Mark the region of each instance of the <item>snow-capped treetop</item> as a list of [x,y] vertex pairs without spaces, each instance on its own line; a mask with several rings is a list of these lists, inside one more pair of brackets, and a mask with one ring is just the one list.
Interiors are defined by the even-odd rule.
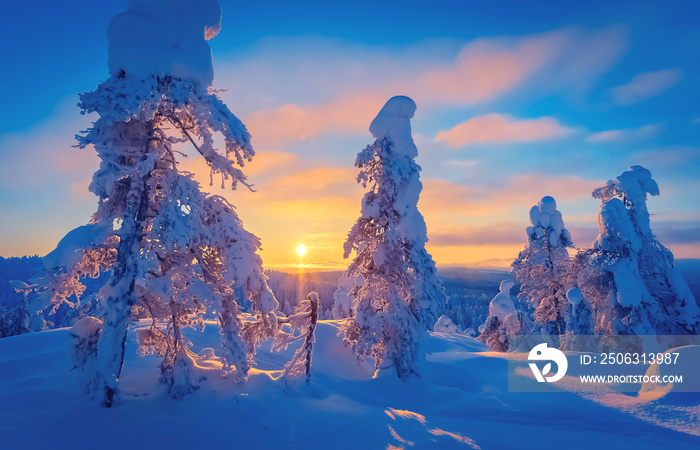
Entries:
[[657,183],[652,179],[650,171],[642,166],[634,165],[613,180],[609,180],[605,187],[596,189],[593,193],[594,197],[606,201],[613,197],[624,196],[626,201],[630,202],[635,206],[646,201],[646,195],[658,196],[660,193]]
[[380,140],[387,137],[395,146],[394,151],[398,153],[411,157],[416,157],[418,153],[417,148],[412,137],[410,120],[414,115],[417,108],[415,103],[411,98],[404,96],[395,96],[388,100],[371,123],[369,129],[375,139]]
[[570,232],[565,227],[561,212],[558,211],[555,199],[550,196],[546,196],[541,199],[539,203],[531,208],[530,213],[531,226],[527,227],[526,231],[531,242],[532,241],[545,236],[545,231],[549,230],[548,237],[550,244],[555,247],[561,245],[568,246],[572,245]]
[[642,166],[635,165],[616,178],[620,189],[626,196],[628,200],[634,203],[646,200],[646,194],[648,193],[653,196],[658,196],[660,192],[657,183],[651,177],[651,172]]
[[162,76],[168,75],[195,83],[205,88],[211,85],[214,79],[211,49],[205,41],[217,35],[221,27],[221,10],[217,0],[130,0],[126,11],[115,16],[110,23],[108,28],[109,50],[109,67],[111,76],[117,76],[122,72],[131,77],[143,79],[151,75]]
[[657,197],[660,193],[657,183],[652,179],[650,171],[641,166],[636,165],[631,167],[613,180],[609,180],[605,186],[594,190],[592,194],[594,198],[599,198],[604,202],[616,197],[622,197],[625,202],[633,211],[634,219],[641,232],[649,236],[651,232],[649,221],[649,214],[646,205],[647,194]]
[[489,307],[489,315],[493,317],[497,317],[502,324],[508,314],[516,312],[515,306],[510,294],[510,290],[514,286],[514,282],[510,280],[503,280],[500,285],[500,291],[492,300]]

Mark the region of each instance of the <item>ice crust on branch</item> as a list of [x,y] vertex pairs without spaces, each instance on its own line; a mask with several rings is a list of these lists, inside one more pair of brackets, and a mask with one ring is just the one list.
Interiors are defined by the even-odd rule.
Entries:
[[211,86],[214,77],[211,50],[206,41],[218,34],[221,27],[221,10],[217,0],[130,0],[126,11],[114,17],[108,27],[109,51],[109,68],[111,76],[119,76],[122,72],[129,76],[137,78],[145,78],[150,75],[161,76],[169,75],[178,78],[191,81],[204,87]]

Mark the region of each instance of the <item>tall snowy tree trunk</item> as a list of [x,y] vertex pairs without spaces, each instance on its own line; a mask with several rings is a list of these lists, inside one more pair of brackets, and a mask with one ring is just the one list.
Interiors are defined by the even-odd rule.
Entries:
[[228,375],[235,371],[235,381],[240,382],[246,379],[250,367],[250,363],[248,355],[250,351],[249,344],[245,342],[241,335],[241,331],[243,327],[240,317],[239,308],[235,301],[235,297],[222,297],[221,310],[219,316],[219,323],[222,336],[222,349],[223,353],[222,357],[224,365],[223,370],[224,375]]
[[[105,303],[105,313],[103,330],[98,343],[98,353],[96,373],[91,393],[97,398],[100,406],[111,407],[119,399],[118,382],[124,361],[125,345],[130,318],[131,307],[135,304],[134,292],[135,282],[138,271],[138,262],[143,234],[143,223],[146,219],[149,200],[148,181],[152,168],[141,173],[134,167],[136,173],[130,177],[125,209],[123,213],[116,264],[110,286],[110,294]],[[141,161],[134,164],[138,166],[147,163],[151,141],[147,138]],[[151,138],[154,124],[150,121],[145,124],[146,134]]]
[[319,304],[318,297],[313,297],[309,294],[310,308],[310,322],[304,344],[305,352],[305,364],[306,384],[310,385],[310,371],[314,344],[315,340],[314,335],[318,317],[318,308]]

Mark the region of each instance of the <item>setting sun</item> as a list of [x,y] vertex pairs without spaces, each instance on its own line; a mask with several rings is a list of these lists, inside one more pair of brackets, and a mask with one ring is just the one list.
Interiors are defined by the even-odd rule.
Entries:
[[302,244],[300,244],[296,249],[297,254],[301,257],[302,257],[306,254],[307,250],[307,248]]

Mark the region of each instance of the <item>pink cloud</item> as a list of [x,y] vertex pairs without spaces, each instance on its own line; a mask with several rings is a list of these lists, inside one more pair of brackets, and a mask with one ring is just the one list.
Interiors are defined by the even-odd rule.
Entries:
[[[501,221],[522,222],[524,228],[528,222],[528,212],[531,206],[537,203],[543,196],[550,195],[556,199],[560,210],[564,213],[571,210],[570,206],[578,206],[583,202],[589,203],[590,193],[605,182],[586,180],[576,176],[556,177],[539,173],[512,176],[503,180],[496,186],[470,186],[445,180],[427,178],[423,180],[423,189],[418,208],[423,212],[430,229],[439,232],[454,223],[495,224],[494,220]],[[597,206],[591,202],[590,213],[597,213]]]
[[669,69],[638,74],[626,84],[612,88],[609,92],[615,103],[621,106],[627,106],[635,104],[661,94],[665,92],[678,83],[684,78],[684,72],[679,68],[671,68]]
[[[262,56],[238,63],[235,71],[223,70],[236,91],[222,96],[232,104],[239,104],[238,98],[243,99],[244,109],[249,111],[243,118],[254,137],[254,142],[266,146],[279,146],[316,137],[325,133],[366,134],[369,123],[386,100],[395,94],[408,95],[417,102],[419,109],[443,106],[468,106],[496,99],[528,83],[537,84],[539,90],[549,91],[587,82],[610,68],[620,57],[627,45],[624,33],[618,28],[590,31],[575,27],[565,28],[537,35],[478,39],[466,44],[455,54],[436,44],[421,44],[401,52],[369,48],[348,48],[346,43],[320,43],[303,40],[296,45],[287,43],[283,55],[277,50],[265,49],[267,60]],[[272,97],[282,101],[275,106],[257,109],[255,105],[274,104]],[[241,74],[250,74],[240,85],[246,89],[236,87]],[[285,86],[289,88],[284,92],[276,92]],[[544,122],[536,124],[541,127],[549,125]]]
[[519,84],[552,61],[569,44],[567,32],[559,31],[521,39],[480,39],[464,46],[453,62],[443,67],[416,74],[414,78],[405,83],[405,90],[419,98],[423,97],[428,102],[444,102],[452,104],[473,104],[499,95]]
[[331,132],[351,134],[367,133],[369,124],[386,100],[382,97],[374,95],[358,95],[339,98],[328,103],[309,107],[303,107],[296,104],[286,104],[274,109],[258,111],[246,117],[245,121],[253,137],[254,145],[270,146],[274,147],[292,141],[311,139],[325,133]]
[[444,142],[451,147],[460,147],[472,144],[489,143],[528,142],[559,139],[572,133],[574,129],[560,125],[555,119],[547,117],[535,119],[518,120],[509,115],[489,114],[484,116],[476,117],[460,124],[449,130],[437,132],[436,142]]

